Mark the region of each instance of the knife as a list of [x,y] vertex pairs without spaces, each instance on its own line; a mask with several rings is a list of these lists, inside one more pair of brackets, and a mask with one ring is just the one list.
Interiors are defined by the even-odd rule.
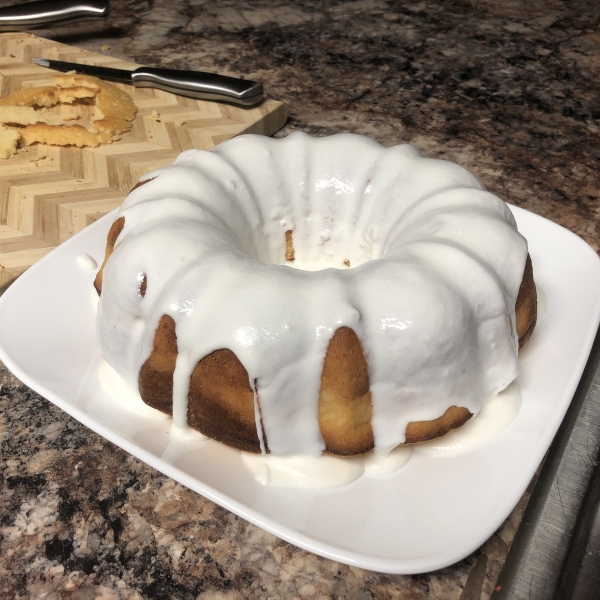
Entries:
[[28,3],[0,8],[0,32],[7,31],[19,31],[43,28],[51,26],[58,26],[90,20],[102,20],[109,14],[108,0],[37,0]]
[[37,58],[31,58],[32,62],[38,65],[64,72],[73,71],[82,74],[90,75],[139,87],[149,87],[156,88],[184,96],[200,99],[225,101],[245,106],[255,105],[263,99],[263,87],[262,83],[205,72],[145,67],[141,67],[133,71]]

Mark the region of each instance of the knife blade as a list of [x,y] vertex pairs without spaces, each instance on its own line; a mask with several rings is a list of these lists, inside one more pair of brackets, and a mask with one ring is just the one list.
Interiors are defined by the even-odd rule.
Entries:
[[31,58],[32,62],[38,65],[64,72],[73,71],[82,74],[90,75],[139,87],[149,87],[156,88],[180,95],[199,99],[225,101],[245,106],[255,105],[263,99],[263,87],[262,83],[205,72],[145,67],[141,67],[133,71],[38,58]]
[[59,26],[84,21],[105,19],[109,12],[108,0],[35,0],[35,1],[13,6],[4,7],[0,8],[0,32],[13,31],[19,31],[43,28],[51,26]]

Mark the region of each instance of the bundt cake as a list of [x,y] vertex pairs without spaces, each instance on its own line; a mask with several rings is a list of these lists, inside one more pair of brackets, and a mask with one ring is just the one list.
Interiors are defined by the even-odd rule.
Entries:
[[212,438],[244,451],[282,455],[361,454],[374,448],[383,454],[400,444],[418,442],[443,435],[478,412],[483,402],[508,386],[518,375],[518,349],[530,336],[536,321],[536,293],[526,240],[518,233],[514,218],[504,202],[487,191],[474,175],[454,163],[425,158],[409,144],[386,148],[367,138],[347,133],[319,139],[296,133],[280,140],[247,134],[221,144],[212,151],[187,150],[171,166],[149,173],[127,197],[108,235],[106,258],[94,283],[100,295],[96,332],[102,356],[127,382],[138,388],[144,403],[173,416],[175,427],[191,427]]

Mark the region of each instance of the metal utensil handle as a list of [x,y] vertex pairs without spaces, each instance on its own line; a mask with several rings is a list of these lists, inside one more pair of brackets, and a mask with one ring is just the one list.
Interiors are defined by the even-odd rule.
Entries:
[[243,105],[252,105],[258,103],[263,97],[263,87],[261,83],[210,73],[185,71],[180,70],[141,67],[132,73],[132,81],[136,87],[153,87],[185,96],[201,99],[221,100]]
[[28,3],[7,7],[0,9],[0,31],[18,31],[41,28],[53,25],[61,25],[83,21],[104,19],[109,14],[109,5],[108,0],[36,0]]

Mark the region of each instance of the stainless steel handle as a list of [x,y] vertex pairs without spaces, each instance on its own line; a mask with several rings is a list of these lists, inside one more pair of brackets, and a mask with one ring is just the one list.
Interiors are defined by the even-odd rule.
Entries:
[[168,69],[142,67],[134,71],[131,75],[131,79],[136,87],[152,87],[190,97],[202,99],[228,101],[234,103],[248,106],[256,104],[263,99],[263,84],[256,82],[210,73]]
[[107,0],[37,0],[27,3],[8,7],[0,8],[0,31],[19,31],[64,25],[83,21],[104,19],[109,14],[109,4]]

